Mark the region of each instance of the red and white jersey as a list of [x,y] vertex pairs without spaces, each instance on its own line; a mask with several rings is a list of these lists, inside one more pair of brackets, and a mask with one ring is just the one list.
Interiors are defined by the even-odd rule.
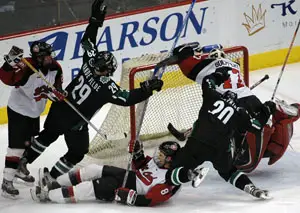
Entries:
[[[7,64],[0,68],[0,78],[4,83],[8,85],[13,86],[8,102],[8,107],[20,114],[33,118],[37,118],[44,111],[47,100],[47,95],[45,94],[49,92],[47,85],[37,74],[32,71],[21,61],[16,67],[8,67]],[[43,72],[47,81],[53,85],[61,87],[62,81],[62,73],[60,65],[55,61],[48,70]],[[36,66],[30,57],[26,59],[34,66]]]
[[209,64],[201,70],[198,74],[196,78],[196,82],[202,85],[202,80],[207,76],[215,72],[217,68],[225,67],[229,67],[233,70],[229,72],[230,76],[228,80],[224,83],[217,87],[217,91],[223,94],[224,93],[229,90],[236,93],[239,99],[240,98],[241,98],[253,95],[253,94],[250,89],[245,84],[242,76],[240,70],[240,65],[228,59],[216,59]]
[[208,59],[205,57],[194,57],[192,56],[182,61],[178,64],[181,70],[184,75],[202,85],[202,82],[205,77],[215,72],[219,68],[224,67],[228,67],[232,69],[232,71],[229,71],[230,75],[229,79],[225,83],[220,85],[216,90],[222,94],[229,90],[236,93],[239,99],[241,98],[253,95],[251,91],[245,84],[241,73],[239,64],[232,61],[224,58],[220,59]]
[[168,170],[166,169],[159,168],[151,157],[147,156],[146,158],[143,158],[143,160],[133,161],[135,169],[136,177],[136,189],[138,196],[135,205],[140,206],[153,206],[166,201],[170,199],[180,188],[180,186],[176,186],[170,185],[166,183],[166,174]]
[[137,193],[142,195],[147,193],[152,187],[158,184],[162,184],[166,181],[165,177],[167,170],[168,169],[162,169],[158,167],[152,157],[152,159],[147,162],[143,167],[136,170],[136,178],[137,176],[136,183],[136,187]]

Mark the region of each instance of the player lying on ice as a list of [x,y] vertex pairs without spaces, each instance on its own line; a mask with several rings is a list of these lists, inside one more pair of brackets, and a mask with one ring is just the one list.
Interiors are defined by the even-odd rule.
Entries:
[[[70,171],[70,172],[60,176],[55,180],[52,179],[47,168],[39,169],[39,186],[31,190],[32,197],[35,201],[46,202],[50,201],[58,203],[62,203],[77,202],[85,200],[91,200],[116,201],[119,203],[138,206],[153,206],[168,200],[177,192],[180,186],[174,186],[166,183],[165,176],[176,152],[180,149],[180,145],[176,142],[168,141],[162,143],[157,149],[153,157],[145,156],[141,145],[137,140],[134,151],[133,162],[134,171],[130,171],[128,177],[125,188],[122,185],[126,170],[121,168],[105,165],[105,166],[93,164],[86,167]],[[189,179],[193,181],[200,181],[199,177],[203,178],[206,176],[202,176],[201,169],[196,169],[193,171],[189,171]]]
[[[246,109],[249,114],[260,122],[264,127],[261,132],[254,133],[238,132],[234,135],[235,146],[236,148],[235,163],[238,169],[244,172],[250,172],[254,170],[263,157],[269,158],[269,165],[273,164],[280,159],[286,150],[292,136],[293,128],[293,124],[300,116],[300,109],[299,104],[288,105],[283,101],[275,100],[276,104],[270,101],[263,103],[259,100],[245,84],[242,77],[239,64],[227,58],[221,45],[211,45],[199,47],[197,42],[193,43],[181,45],[174,49],[173,55],[169,60],[177,63],[185,76],[194,81],[201,84],[204,77],[212,73],[219,71],[227,71],[229,75],[229,79],[224,82],[217,87],[217,91],[223,94],[227,91],[231,91],[236,93],[238,98],[237,105]],[[269,115],[273,115],[271,120]],[[246,141],[244,139],[246,134]]]

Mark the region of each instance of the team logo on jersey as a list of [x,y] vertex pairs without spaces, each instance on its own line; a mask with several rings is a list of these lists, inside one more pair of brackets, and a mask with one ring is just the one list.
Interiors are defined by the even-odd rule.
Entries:
[[249,37],[250,36],[251,36],[265,28],[265,18],[266,10],[263,11],[262,8],[261,3],[258,8],[259,9],[255,9],[254,5],[252,5],[252,15],[251,17],[244,13],[244,15],[246,22],[246,23],[241,24],[247,29]]
[[[49,44],[51,44],[53,51],[55,54],[55,59],[58,60],[63,60],[64,58],[67,42],[68,37],[68,33],[64,32],[58,32],[51,34],[48,36],[39,40],[39,41],[43,41]],[[29,43],[29,46],[31,46],[31,44],[35,41],[31,41],[27,43]],[[36,52],[38,52],[40,50],[38,49],[32,49]]]
[[109,82],[110,80],[110,78],[105,76],[101,76],[100,78],[100,82],[103,84],[105,84]]

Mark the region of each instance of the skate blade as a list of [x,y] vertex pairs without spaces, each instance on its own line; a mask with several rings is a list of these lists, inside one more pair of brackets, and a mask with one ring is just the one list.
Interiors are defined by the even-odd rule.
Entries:
[[272,197],[267,193],[263,194],[259,197],[263,200],[270,200],[274,198]]
[[10,199],[15,200],[19,198],[19,195],[13,195],[8,193],[4,191],[3,190],[1,195],[6,198]]
[[205,178],[208,172],[209,172],[209,168],[205,167],[201,169],[199,177],[197,180],[192,181],[192,185],[194,188],[198,188]]
[[33,200],[37,202],[39,202],[39,200],[37,196],[36,195],[36,190],[33,188],[30,189],[30,193],[32,200]]

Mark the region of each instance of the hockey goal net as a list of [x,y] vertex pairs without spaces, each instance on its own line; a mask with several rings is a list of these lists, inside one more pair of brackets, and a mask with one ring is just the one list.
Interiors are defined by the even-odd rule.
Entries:
[[[169,134],[167,126],[170,121],[178,130],[185,130],[191,127],[197,116],[202,103],[201,86],[185,77],[181,72],[178,66],[175,64],[166,67],[165,73],[162,78],[164,85],[161,91],[156,93],[150,97],[141,126],[140,135],[140,140],[142,140],[145,148],[152,148],[156,146],[164,140],[176,140]],[[116,139],[112,140],[107,140],[98,135],[96,135],[90,144],[90,149],[85,159],[85,163],[90,162],[97,162],[103,164],[115,165],[121,167],[125,167],[129,156],[128,151],[128,143],[135,140],[137,128],[145,102],[133,106],[127,107],[112,105],[105,119],[100,128],[100,132]],[[167,53],[151,54],[129,60],[123,64],[120,86],[125,89],[131,89],[139,87],[140,82],[148,79],[152,76],[155,65],[166,57]],[[240,64],[246,85],[248,85],[248,78],[249,74],[248,65],[248,52],[245,47],[240,46],[225,49],[228,58]]]

